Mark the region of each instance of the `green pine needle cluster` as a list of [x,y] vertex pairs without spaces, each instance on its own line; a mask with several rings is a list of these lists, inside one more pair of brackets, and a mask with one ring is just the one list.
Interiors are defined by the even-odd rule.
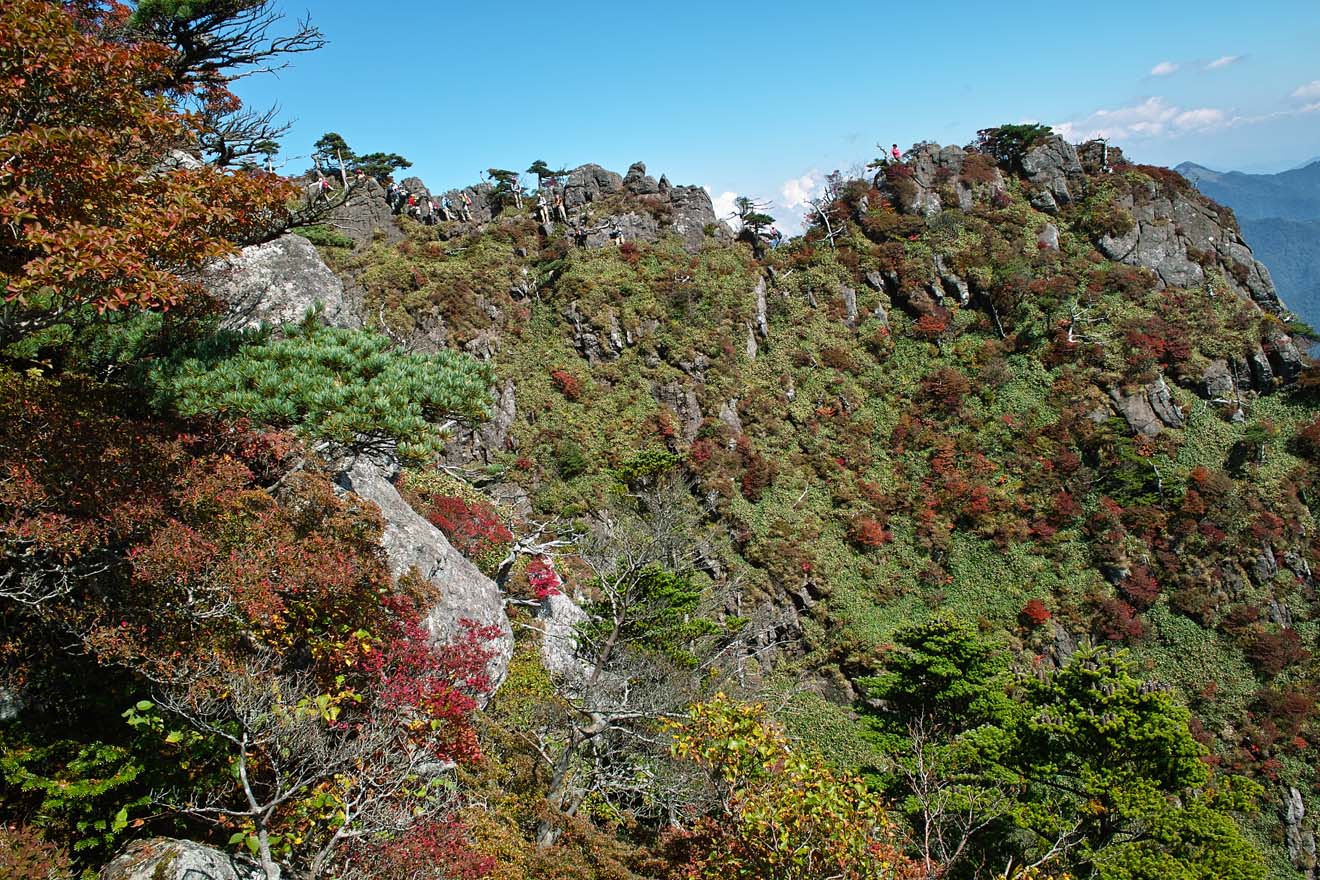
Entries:
[[311,438],[358,449],[395,445],[401,457],[415,461],[436,453],[442,446],[441,422],[475,422],[487,416],[492,376],[489,366],[454,350],[423,354],[400,351],[387,337],[367,331],[322,326],[313,319],[287,328],[279,339],[268,332],[216,335],[152,370],[148,379],[155,403],[186,417],[214,415],[224,418],[248,418],[264,424],[293,429]]

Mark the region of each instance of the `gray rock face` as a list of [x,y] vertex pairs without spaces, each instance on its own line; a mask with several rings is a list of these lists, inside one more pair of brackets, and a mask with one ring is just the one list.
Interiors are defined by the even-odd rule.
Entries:
[[1147,398],[1155,414],[1164,425],[1171,428],[1181,428],[1185,425],[1181,411],[1173,399],[1169,388],[1162,375],[1146,387]]
[[1197,287],[1206,283],[1205,270],[1194,256],[1204,260],[1209,257],[1222,266],[1230,288],[1238,295],[1255,302],[1267,311],[1280,312],[1282,307],[1267,269],[1256,261],[1238,232],[1227,224],[1209,203],[1194,193],[1175,192],[1171,195],[1148,179],[1137,199],[1130,193],[1119,198],[1118,207],[1130,213],[1134,221],[1133,228],[1123,236],[1102,236],[1096,244],[1107,257],[1124,263],[1149,269],[1157,275],[1160,286]]
[[707,228],[712,227],[715,239],[723,241],[732,240],[732,234],[727,225],[720,221],[715,213],[710,196],[704,188],[696,186],[671,187],[667,192],[671,207],[670,229],[682,237],[687,250],[695,252],[700,250],[705,241]]
[[415,176],[411,176],[400,181],[401,185],[411,194],[420,198],[431,198],[431,192],[420,178]]
[[567,596],[560,592],[549,596],[541,602],[536,615],[541,624],[542,635],[541,654],[544,666],[551,675],[562,680],[571,690],[584,679],[587,667],[577,658],[577,627],[587,619],[587,613]]
[[1275,378],[1273,370],[1268,358],[1262,349],[1258,346],[1247,354],[1247,363],[1250,375],[1250,385],[1260,392],[1265,393],[1273,389],[1275,384]]
[[945,294],[956,298],[961,305],[965,306],[970,303],[971,295],[968,283],[951,269],[947,264],[942,254],[937,253],[934,258],[934,267],[936,275]]
[[768,339],[767,290],[765,279],[762,275],[753,291],[753,295],[755,302],[755,314],[756,328],[762,339]]
[[654,178],[646,174],[646,165],[642,162],[635,162],[629,169],[623,180],[623,186],[626,191],[635,195],[657,194],[661,192],[660,186]]
[[1144,388],[1128,395],[1115,388],[1110,388],[1108,392],[1117,413],[1125,419],[1132,430],[1144,436],[1151,437],[1157,436],[1163,430],[1163,425],[1149,402]]
[[516,388],[512,380],[507,380],[494,396],[489,419],[472,428],[460,431],[446,444],[445,455],[446,460],[458,466],[476,464],[489,465],[496,455],[512,446],[510,431],[517,415]]
[[1125,419],[1132,430],[1147,437],[1155,437],[1165,428],[1183,428],[1184,421],[1181,411],[1172,397],[1169,387],[1162,376],[1146,386],[1130,393],[1125,393],[1117,388],[1109,388],[1108,393],[1117,413]]
[[1237,383],[1226,359],[1218,359],[1211,362],[1204,371],[1202,377],[1205,397],[1210,400],[1228,401],[1236,398]]
[[675,381],[653,387],[652,395],[659,403],[669,406],[679,418],[683,437],[687,443],[695,439],[704,419],[703,413],[694,390]]
[[582,238],[583,247],[596,248],[628,242],[643,241],[655,241],[660,238],[661,230],[659,221],[651,215],[634,212],[610,216],[586,230]]
[[[906,164],[910,171],[915,193],[909,196],[885,184],[883,174],[877,176],[877,180],[897,206],[905,213],[917,213],[929,218],[945,208],[956,207],[965,211],[970,210],[976,202],[988,200],[994,193],[1004,191],[1003,177],[997,169],[993,171],[992,179],[987,183],[973,183],[963,179],[961,175],[968,153],[960,147],[926,143],[915,146],[910,153]],[[939,191],[942,180],[949,183],[957,203],[945,205]]]
[[237,255],[224,259],[204,273],[203,281],[209,292],[227,305],[229,311],[224,326],[233,329],[252,328],[264,323],[275,324],[297,322],[318,303],[323,307],[322,319],[331,326],[361,327],[360,319],[345,307],[343,283],[324,263],[314,247],[306,238],[293,234],[287,234],[270,242],[245,248]]
[[487,668],[495,687],[504,680],[512,653],[513,637],[499,588],[472,563],[455,550],[440,530],[413,510],[402,498],[388,477],[387,467],[359,455],[338,474],[336,481],[340,487],[376,505],[386,522],[382,542],[392,573],[396,578],[414,568],[440,589],[440,597],[423,621],[437,643],[449,641],[461,633],[463,620],[471,620],[483,626],[495,625],[501,634],[486,646],[495,652]]
[[598,165],[588,164],[572,170],[565,181],[564,190],[564,205],[571,210],[620,192],[623,188],[623,178],[616,173],[609,171]]
[[326,221],[327,225],[349,237],[359,246],[370,242],[377,234],[391,240],[402,239],[402,233],[395,223],[386,200],[385,189],[373,178],[365,178],[363,182],[355,188],[343,205],[332,211]]
[[224,852],[214,848],[190,841],[166,838],[155,838],[131,842],[125,850],[102,869],[99,875],[100,880],[269,880],[259,863],[243,856]]
[[1126,162],[1122,151],[1119,147],[1106,145],[1102,140],[1091,140],[1077,147],[1078,157],[1087,173],[1097,174]]
[[1266,340],[1276,374],[1286,383],[1292,382],[1305,368],[1307,363],[1289,336],[1281,332],[1276,332],[1269,335]]
[[1284,839],[1294,865],[1306,872],[1308,878],[1315,878],[1317,847],[1314,833],[1303,825],[1306,814],[1305,803],[1299,790],[1291,785],[1283,789],[1279,813],[1284,825]]
[[456,219],[461,218],[461,209],[464,193],[470,198],[472,203],[468,209],[472,224],[481,224],[489,222],[494,216],[492,201],[494,189],[490,183],[481,183],[476,185],[459,189],[451,189],[435,200],[439,207],[442,198],[447,197],[451,204],[451,212]]
[[1052,250],[1058,250],[1060,246],[1060,241],[1058,228],[1052,223],[1046,223],[1037,236],[1037,243],[1042,247]]
[[1076,150],[1072,145],[1059,136],[1051,136],[1044,139],[1022,157],[1022,168],[1027,180],[1043,193],[1047,193],[1051,201],[1057,205],[1066,204],[1075,198],[1080,187],[1084,185],[1084,171]]

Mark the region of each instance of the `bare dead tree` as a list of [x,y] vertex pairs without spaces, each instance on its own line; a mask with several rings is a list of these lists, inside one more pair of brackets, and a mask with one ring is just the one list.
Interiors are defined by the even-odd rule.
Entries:
[[[699,660],[718,652],[726,635],[697,628],[685,632],[675,616],[676,600],[684,603],[686,621],[705,619],[721,605],[720,597],[709,589],[694,603],[656,585],[660,577],[683,591],[700,555],[691,539],[699,514],[688,491],[676,480],[632,496],[633,509],[606,511],[595,531],[577,541],[577,556],[588,572],[589,597],[572,638],[576,670],[560,684],[566,711],[557,724],[540,730],[532,743],[550,774],[546,797],[552,810],[572,818],[589,797],[622,809],[674,812],[691,785],[666,762],[667,742],[656,733],[659,720],[679,717],[699,692],[703,674]],[[540,845],[552,844],[560,832],[552,816],[538,826],[537,839]]]
[[276,654],[263,651],[241,667],[222,672],[213,680],[163,690],[156,705],[202,734],[229,745],[234,761],[234,783],[205,790],[157,793],[157,802],[182,814],[231,828],[234,821],[250,823],[257,842],[257,856],[269,880],[279,880],[282,871],[271,848],[282,811],[317,789],[332,791],[337,817],[316,836],[315,827],[305,832],[309,839],[299,866],[310,879],[328,875],[346,843],[364,838],[377,839],[401,835],[419,821],[452,813],[456,803],[443,778],[453,766],[410,735],[406,720],[374,703],[365,716],[348,723],[335,723],[312,681],[304,674],[281,672]]
[[938,727],[923,713],[908,721],[908,746],[895,762],[895,768],[917,809],[915,826],[916,840],[928,880],[936,880],[966,856],[978,835],[1005,816],[1015,801],[1009,792],[997,786],[965,781],[967,755],[956,745],[941,744]]
[[272,0],[205,0],[183,6],[169,0],[141,1],[129,24],[129,37],[145,37],[164,44],[176,51],[169,65],[178,85],[211,85],[230,82],[253,74],[274,72],[288,67],[289,56],[318,50],[327,44],[325,37],[307,16],[297,20],[289,33],[272,34],[272,29],[285,18]]
[[278,141],[291,129],[291,123],[278,121],[280,109],[277,104],[264,111],[242,109],[227,113],[201,108],[198,146],[209,162],[218,167],[232,167],[250,163],[257,157],[268,157],[278,150]]

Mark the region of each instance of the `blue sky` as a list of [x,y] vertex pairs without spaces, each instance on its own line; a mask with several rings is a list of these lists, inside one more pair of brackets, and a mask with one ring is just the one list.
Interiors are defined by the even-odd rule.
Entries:
[[237,91],[252,104],[278,103],[295,125],[285,140],[288,170],[302,170],[314,139],[336,130],[358,151],[398,151],[433,189],[473,183],[485,167],[525,168],[537,158],[568,167],[592,161],[621,172],[639,158],[675,183],[706,185],[721,205],[738,193],[769,200],[788,229],[824,173],[870,160],[876,143],[968,143],[981,126],[1031,120],[1058,126],[1075,139],[1103,132],[1136,160],[1171,165],[1188,159],[1217,169],[1278,170],[1320,155],[1320,9],[1316,0],[1088,2],[843,2],[735,4],[713,0],[661,4],[436,0],[317,1],[314,5],[278,0],[291,18],[309,12],[331,43],[319,52],[297,57],[285,72],[242,80]]

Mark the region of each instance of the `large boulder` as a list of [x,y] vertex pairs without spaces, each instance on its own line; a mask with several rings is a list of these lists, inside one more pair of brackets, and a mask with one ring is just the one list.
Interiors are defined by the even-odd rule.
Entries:
[[307,239],[295,234],[286,234],[272,241],[244,248],[236,255],[223,259],[203,273],[203,282],[209,292],[227,305],[228,314],[224,323],[229,329],[244,329],[266,324],[276,325],[300,321],[307,312],[318,305],[323,309],[322,320],[333,326],[358,327],[362,322],[346,307],[342,282],[325,264],[313,245]]
[[588,614],[566,594],[555,592],[543,599],[535,614],[542,629],[541,656],[544,667],[551,675],[559,679],[570,692],[579,690],[591,669],[577,657],[579,627],[587,620]]
[[380,510],[385,523],[382,543],[392,572],[396,578],[414,569],[439,588],[440,596],[423,621],[434,639],[442,644],[461,634],[464,620],[498,628],[499,636],[486,646],[496,652],[487,666],[492,682],[497,687],[506,675],[513,648],[513,638],[502,595],[497,585],[457,551],[438,528],[414,511],[400,495],[391,481],[393,467],[360,454],[344,464],[335,480],[341,488],[375,504]]
[[564,185],[564,205],[571,210],[616,194],[623,190],[623,177],[596,164],[587,164],[574,169],[569,174]]
[[1084,185],[1084,171],[1076,149],[1064,139],[1055,134],[1041,140],[1023,155],[1021,165],[1024,175],[1042,197],[1039,204],[1032,202],[1046,211],[1073,200],[1079,193],[1080,187]]
[[100,880],[268,880],[267,875],[258,862],[241,855],[225,852],[215,848],[191,841],[167,838],[153,838],[132,842],[98,874]]
[[645,163],[639,161],[630,166],[627,173],[623,179],[623,188],[628,192],[634,195],[642,195],[657,194],[661,192],[660,186],[655,179],[646,173],[647,169]]
[[342,205],[335,207],[324,222],[328,226],[350,238],[359,246],[368,243],[379,235],[393,241],[402,238],[402,232],[395,222],[387,203],[385,190],[374,178],[364,177],[354,188]]

